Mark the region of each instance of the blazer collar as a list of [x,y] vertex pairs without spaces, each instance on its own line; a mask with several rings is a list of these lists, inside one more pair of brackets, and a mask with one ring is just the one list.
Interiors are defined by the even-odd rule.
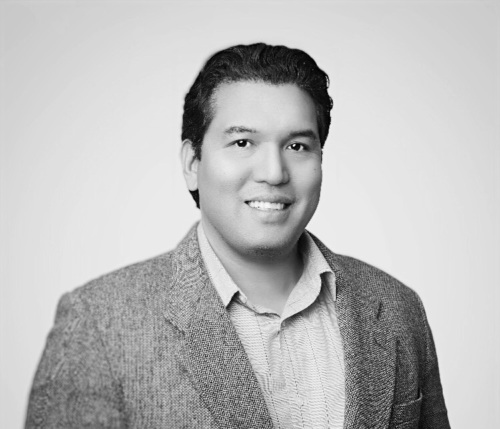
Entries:
[[388,428],[393,403],[396,372],[396,340],[390,325],[385,317],[383,302],[369,291],[368,277],[359,272],[352,272],[345,264],[345,258],[331,252],[318,238],[311,234],[320,249],[335,273],[337,290],[337,316],[344,349],[345,371],[345,388],[346,396],[344,429],[353,429],[362,427],[379,428]]
[[173,274],[172,278],[165,282],[167,299],[163,300],[164,315],[182,334],[182,352],[178,357],[190,376],[192,382],[205,405],[221,428],[272,428],[272,422],[263,395],[248,358],[223,304],[210,281],[200,253],[195,225],[177,247],[170,258],[169,272]]
[[[200,253],[195,224],[171,255],[169,262],[169,278],[162,282],[164,300],[160,301],[166,319],[182,333],[184,341],[181,359],[202,399],[220,427],[258,428],[272,428],[272,423],[264,399],[248,358],[219,296],[210,281]],[[372,294],[368,293],[359,273],[350,271],[344,264],[344,259],[330,251],[318,238],[310,234],[335,274],[337,291],[337,316],[344,349],[345,369],[345,389],[346,395],[344,429],[353,429],[363,427],[383,428],[388,426],[394,394],[396,359],[396,341],[384,317],[383,303]]]

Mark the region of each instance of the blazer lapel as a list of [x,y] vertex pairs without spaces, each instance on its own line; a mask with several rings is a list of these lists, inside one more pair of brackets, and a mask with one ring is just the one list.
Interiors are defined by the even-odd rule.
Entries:
[[336,277],[338,321],[344,349],[345,369],[345,391],[346,395],[344,429],[357,429],[367,427],[375,429],[388,427],[393,403],[396,371],[396,342],[391,330],[384,322],[384,309],[382,303],[373,296],[368,294],[358,279],[358,275],[345,269],[340,258],[323,245],[320,240],[313,236],[316,242],[335,273]]
[[223,305],[207,274],[199,248],[195,225],[174,252],[171,261],[171,272],[175,273],[168,291],[168,300],[164,301],[165,317],[181,331],[183,339],[182,352],[179,358],[186,369],[201,399],[221,428],[272,428],[272,423],[259,385],[243,347]]
[[[182,350],[178,358],[186,369],[203,402],[220,428],[272,428],[272,423],[264,399],[248,358],[226,311],[206,272],[199,248],[195,225],[172,254],[168,271],[172,275],[162,284],[166,289],[160,304],[167,320],[178,328],[183,339]],[[396,340],[389,326],[385,322],[382,302],[366,292],[357,275],[344,267],[340,258],[329,250],[323,243],[311,234],[336,275],[338,321],[343,342],[345,363],[345,389],[346,395],[344,429],[357,429],[365,427],[380,429],[388,427],[393,402],[396,371]]]

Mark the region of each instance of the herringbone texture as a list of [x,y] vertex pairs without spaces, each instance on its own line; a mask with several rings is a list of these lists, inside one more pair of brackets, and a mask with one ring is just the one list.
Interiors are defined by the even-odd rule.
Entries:
[[[272,421],[259,385],[243,346],[223,304],[210,282],[201,258],[195,226],[174,251],[104,276],[64,296],[59,303],[55,324],[50,334],[33,383],[26,421],[26,428],[272,428]],[[336,276],[338,323],[344,346],[346,403],[344,429],[400,427],[404,428],[449,429],[439,377],[438,365],[431,333],[420,301],[415,293],[384,273],[359,261],[333,254],[313,237]]]
[[345,396],[344,387],[344,359],[341,339],[335,309],[335,275],[312,239],[306,232],[298,243],[304,265],[303,274],[289,297],[281,316],[268,309],[252,305],[233,281],[212,249],[200,223],[198,229],[200,249],[211,280],[228,311],[231,320],[237,331],[257,377],[275,428],[284,429],[322,428],[343,429]]

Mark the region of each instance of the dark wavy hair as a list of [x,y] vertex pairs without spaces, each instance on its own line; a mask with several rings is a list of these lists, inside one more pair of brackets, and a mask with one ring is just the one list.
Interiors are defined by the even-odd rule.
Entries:
[[[262,43],[248,45],[236,45],[220,51],[209,58],[198,75],[185,98],[182,128],[182,140],[190,139],[196,158],[201,159],[201,153],[203,138],[214,116],[214,107],[213,98],[214,92],[221,84],[244,81],[263,82],[276,85],[289,84],[294,84],[308,93],[315,103],[320,141],[322,149],[327,137],[331,121],[330,113],[333,103],[327,91],[329,84],[328,75],[318,67],[315,61],[306,53],[298,49],[293,49],[283,46],[273,46]],[[190,191],[199,209],[199,191]]]

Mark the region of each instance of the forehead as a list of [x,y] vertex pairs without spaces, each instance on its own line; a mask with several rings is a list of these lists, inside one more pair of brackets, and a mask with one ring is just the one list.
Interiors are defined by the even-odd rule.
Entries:
[[305,127],[313,129],[317,134],[317,119],[315,105],[309,94],[294,84],[275,85],[262,82],[250,82],[245,81],[239,82],[225,83],[219,86],[215,92],[212,99],[213,117],[209,130],[241,125],[250,126],[259,130],[266,131],[285,129],[290,132],[290,128],[302,129]]

